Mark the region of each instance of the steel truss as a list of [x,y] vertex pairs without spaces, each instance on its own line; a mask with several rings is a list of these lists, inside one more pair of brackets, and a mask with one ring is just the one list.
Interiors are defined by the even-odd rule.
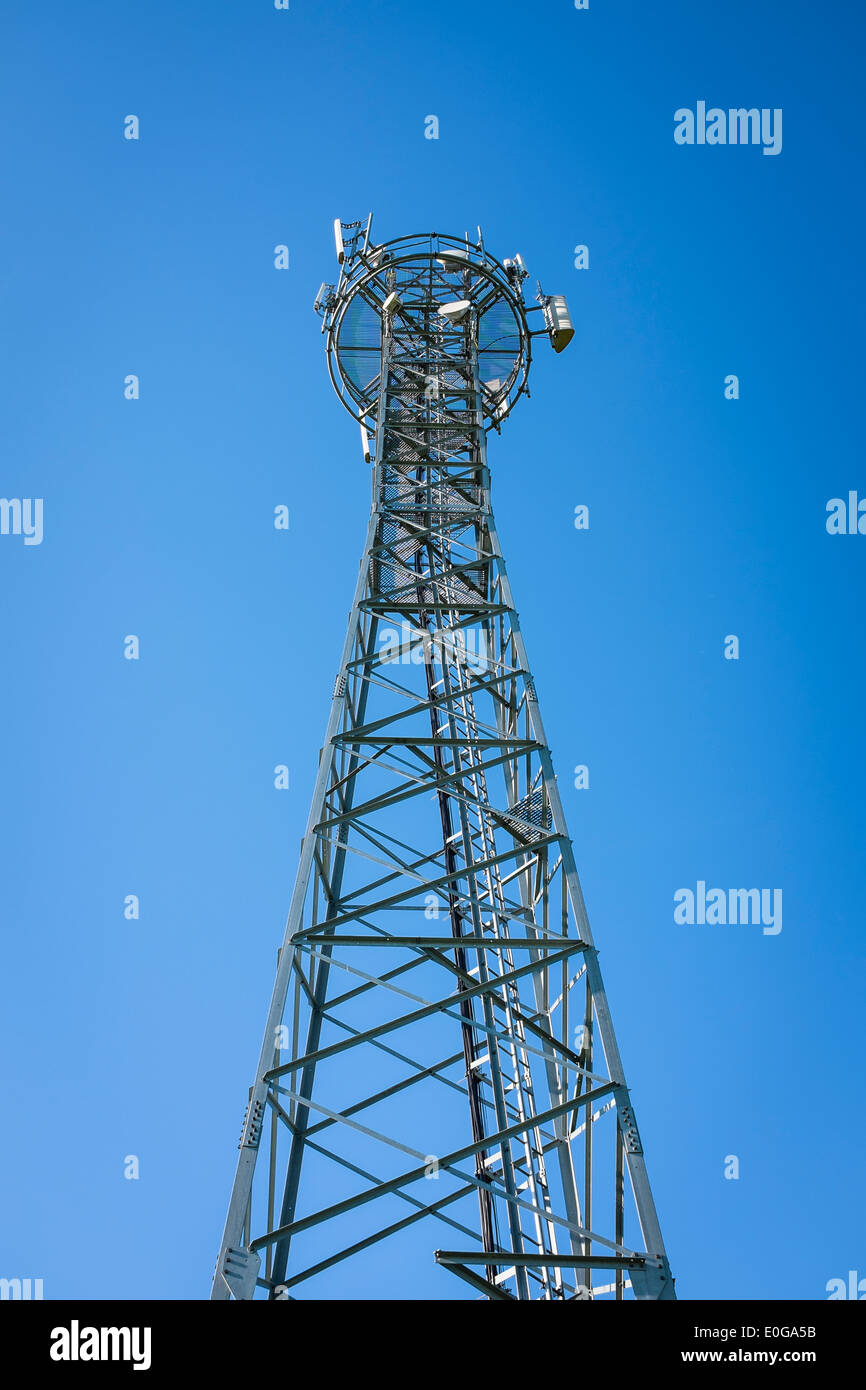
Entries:
[[[256,1075],[243,1128],[238,1166],[211,1297],[325,1297],[456,1297],[463,1285],[488,1299],[672,1298],[671,1278],[527,657],[491,507],[485,433],[524,387],[530,337],[519,291],[480,246],[450,260],[439,239],[408,239],[370,250],[367,224],[328,307],[332,356],[349,384],[349,406],[373,436],[373,506]],[[361,300],[378,328],[375,372],[366,377],[351,366],[345,315]],[[511,369],[490,386],[485,358],[503,350],[484,322],[494,302],[506,308]],[[470,304],[459,322],[440,315],[441,305],[464,297]]]

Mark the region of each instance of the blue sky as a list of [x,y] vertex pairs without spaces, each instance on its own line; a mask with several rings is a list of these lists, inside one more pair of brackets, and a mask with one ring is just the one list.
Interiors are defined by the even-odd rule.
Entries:
[[[866,1268],[862,1183],[862,939],[865,537],[826,534],[826,501],[866,487],[861,434],[863,275],[862,13],[852,6],[663,3],[437,4],[294,0],[286,13],[263,1],[8,6],[3,21],[2,496],[45,499],[43,544],[0,535],[3,606],[2,978],[4,1017],[1,1275],[44,1277],[46,1297],[195,1298],[207,1295],[366,523],[370,490],[353,423],[332,394],[312,301],[320,281],[335,278],[331,220],[373,216],[378,238],[481,227],[497,257],[520,251],[547,291],[568,294],[577,334],[562,358],[538,349],[531,390],[489,448],[497,519],[528,644],[678,1291],[682,1297],[823,1298],[828,1279]],[[674,111],[697,103],[783,109],[783,151],[674,144]],[[675,925],[672,894],[696,883],[783,888],[784,929]],[[274,764],[290,766],[290,790],[273,790]],[[290,507],[290,531],[273,531],[273,507]],[[589,790],[571,789],[575,764],[590,766]],[[123,660],[123,638],[140,636],[141,660]],[[140,895],[140,920],[123,919],[126,894]],[[574,531],[576,504],[590,506],[590,530]],[[140,376],[140,400],[123,399],[126,374]],[[123,1179],[125,1155],[139,1155],[140,1180]],[[740,636],[740,660],[722,658],[728,633]],[[139,141],[122,138],[128,113],[141,120]],[[589,270],[573,268],[575,245],[590,247]],[[273,247],[285,243],[291,268],[274,270]],[[727,374],[739,375],[740,400],[724,400]],[[727,1154],[740,1157],[739,1180],[722,1177]],[[439,140],[423,138],[429,113],[439,115]]]

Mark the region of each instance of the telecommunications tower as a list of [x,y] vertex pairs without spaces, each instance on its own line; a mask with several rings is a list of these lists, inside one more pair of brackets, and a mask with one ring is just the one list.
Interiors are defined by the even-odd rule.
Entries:
[[368,221],[335,225],[339,278],[317,295],[333,386],[360,425],[363,456],[372,466],[372,509],[258,1065],[243,1126],[237,1170],[212,1290],[214,1299],[671,1299],[673,1285],[528,661],[491,507],[486,441],[527,388],[532,338],[544,335],[559,353],[574,334],[564,297],[539,293],[537,306],[524,305],[525,264],[520,256],[499,263],[478,239],[421,233],[374,245]]

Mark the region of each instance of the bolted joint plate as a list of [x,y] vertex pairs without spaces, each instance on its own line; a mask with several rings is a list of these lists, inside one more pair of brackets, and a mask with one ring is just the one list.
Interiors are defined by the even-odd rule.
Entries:
[[224,1253],[220,1271],[223,1280],[236,1300],[249,1300],[253,1298],[261,1262],[259,1255],[255,1252],[244,1249],[227,1248]]
[[626,1093],[619,1093],[617,1097],[617,1109],[620,1126],[626,1151],[631,1154],[644,1154],[634,1114]]
[[249,1103],[245,1112],[244,1124],[240,1141],[238,1147],[257,1149],[260,1141],[263,1116],[264,1112],[264,1103],[257,1099]]

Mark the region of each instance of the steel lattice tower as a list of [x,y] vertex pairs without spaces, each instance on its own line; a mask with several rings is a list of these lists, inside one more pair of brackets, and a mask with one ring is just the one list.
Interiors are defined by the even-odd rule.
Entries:
[[564,298],[539,294],[537,308],[523,305],[523,259],[499,263],[477,242],[431,233],[373,245],[368,221],[335,225],[340,276],[317,296],[333,384],[361,426],[363,450],[373,465],[373,497],[367,535],[254,1085],[243,1125],[238,1166],[212,1292],[214,1299],[367,1297],[454,1297],[464,1282],[487,1299],[673,1298],[670,1273],[527,657],[492,512],[486,442],[527,386],[532,337],[545,335],[559,351],[572,335]]

